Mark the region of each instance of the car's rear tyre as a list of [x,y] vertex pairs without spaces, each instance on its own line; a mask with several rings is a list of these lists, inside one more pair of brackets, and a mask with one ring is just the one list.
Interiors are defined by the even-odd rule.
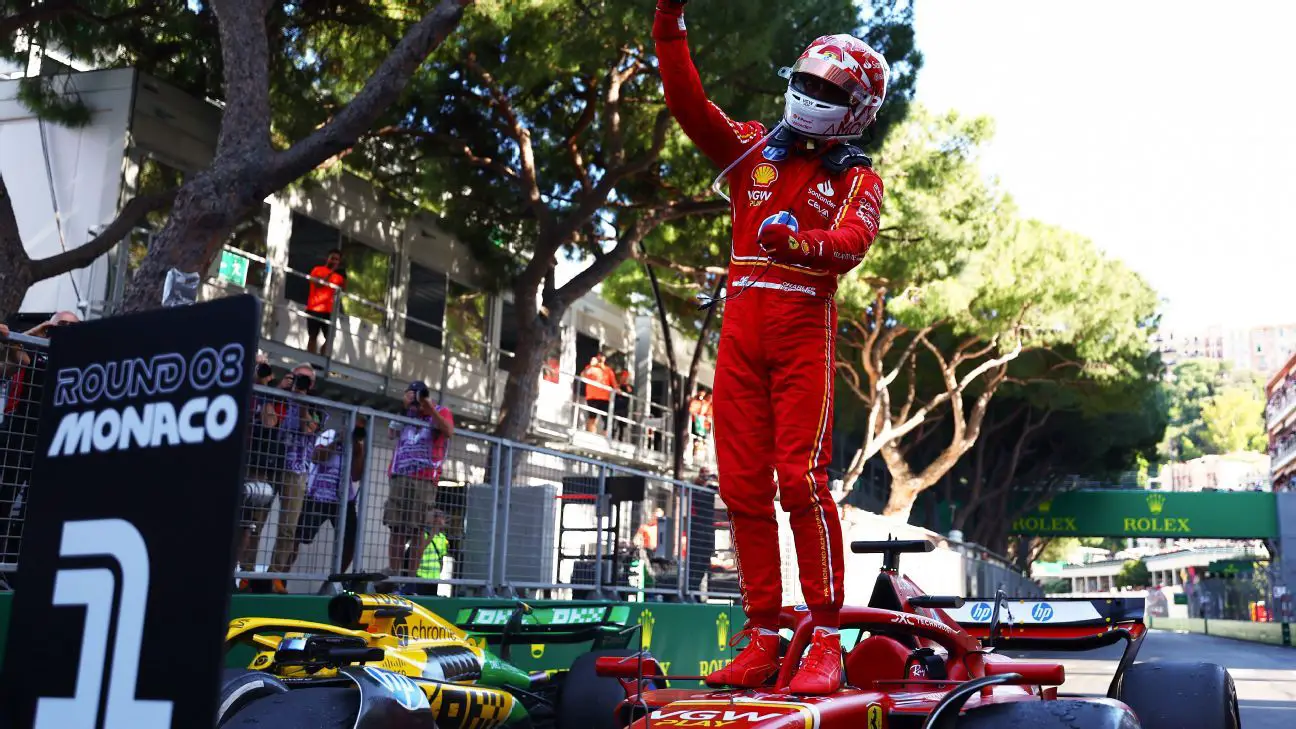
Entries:
[[221,689],[219,697],[216,727],[223,727],[226,719],[236,714],[243,708],[257,700],[278,694],[287,693],[289,689],[276,677],[268,673],[246,669],[225,668],[223,673]]
[[1079,726],[1088,729],[1142,729],[1134,716],[1124,707],[1114,701],[1099,699],[1091,701],[1062,699],[1053,701],[1022,701],[1000,704],[993,704],[969,711],[955,722],[956,729],[1003,729],[1007,727],[1019,727],[1033,729],[1074,729]]
[[1202,729],[1240,729],[1240,715],[1233,677],[1220,665],[1204,662],[1152,662],[1135,664],[1123,674],[1117,697],[1134,711],[1143,729],[1176,729],[1180,727],[1192,727]]
[[627,696],[618,679],[598,676],[595,671],[595,661],[601,656],[633,656],[637,651],[626,649],[611,649],[588,652],[577,657],[565,678],[558,698],[556,710],[556,729],[622,729],[624,725],[616,714],[616,709]]
[[353,729],[359,709],[360,692],[356,688],[331,687],[327,688],[300,688],[284,693],[261,698],[246,705],[220,725],[221,729],[240,727],[287,729]]

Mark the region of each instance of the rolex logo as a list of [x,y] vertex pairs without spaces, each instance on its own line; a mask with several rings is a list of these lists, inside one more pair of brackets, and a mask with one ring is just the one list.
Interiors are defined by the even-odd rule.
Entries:
[[730,622],[729,615],[725,612],[721,612],[716,619],[716,631],[718,648],[722,650],[728,647]]
[[1148,495],[1146,499],[1150,512],[1154,515],[1158,515],[1163,511],[1165,499],[1165,495],[1153,493]]
[[1049,513],[1051,508],[1051,501],[1044,501],[1039,505],[1038,510],[1041,513]]
[[648,650],[651,645],[652,636],[655,619],[650,610],[644,609],[640,615],[638,621],[641,626],[642,644],[643,649]]
[[545,650],[545,644],[532,644],[531,647],[530,654],[533,659],[539,659],[543,657]]

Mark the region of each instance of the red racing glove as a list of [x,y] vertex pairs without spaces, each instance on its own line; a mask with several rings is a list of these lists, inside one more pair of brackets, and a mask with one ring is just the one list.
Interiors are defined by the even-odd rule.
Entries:
[[775,262],[817,269],[823,269],[823,243],[813,239],[809,231],[804,233],[796,231],[787,225],[779,223],[773,223],[766,226],[758,235],[758,243],[763,251]]

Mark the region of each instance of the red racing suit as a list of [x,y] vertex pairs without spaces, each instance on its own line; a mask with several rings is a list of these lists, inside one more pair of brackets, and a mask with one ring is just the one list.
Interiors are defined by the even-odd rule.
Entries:
[[[804,598],[817,623],[836,627],[843,594],[843,543],[839,515],[829,490],[826,468],[831,459],[837,277],[856,267],[878,233],[882,180],[867,166],[855,166],[833,175],[819,157],[828,147],[813,149],[803,142],[785,155],[754,151],[729,173],[733,238],[729,275],[729,298],[723,319],[714,388],[714,422],[721,496],[730,513],[744,607],[750,626],[776,628],[782,597],[780,554],[774,505],[776,493],[790,517]],[[722,170],[765,137],[767,129],[757,122],[735,122],[708,100],[689,52],[682,10],[658,8],[653,31],[667,105],[687,136]],[[825,246],[818,269],[769,262],[756,241],[761,222],[780,211],[788,211]]]

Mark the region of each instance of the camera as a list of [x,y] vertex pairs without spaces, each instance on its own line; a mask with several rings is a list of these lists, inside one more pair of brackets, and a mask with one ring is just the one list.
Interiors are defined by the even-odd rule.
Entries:
[[293,383],[294,389],[302,391],[309,391],[312,385],[312,379],[309,375],[301,374],[294,375]]

